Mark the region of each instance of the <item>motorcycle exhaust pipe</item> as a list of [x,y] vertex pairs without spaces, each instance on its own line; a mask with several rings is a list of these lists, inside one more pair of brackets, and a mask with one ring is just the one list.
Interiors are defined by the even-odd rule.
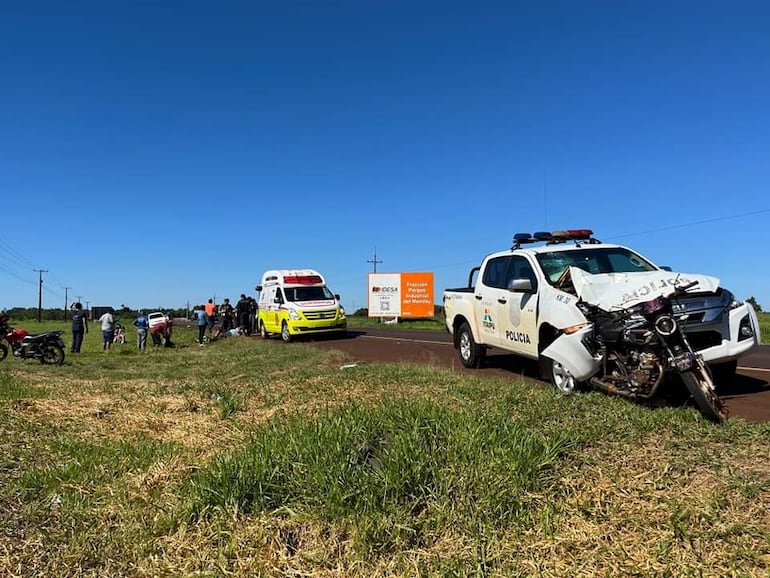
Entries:
[[596,377],[589,378],[589,384],[593,387],[608,394],[613,395],[619,395],[625,397],[630,397],[630,396],[615,386],[609,383],[603,381]]
[[633,394],[625,390],[618,389],[615,385],[605,382],[597,377],[593,377],[589,379],[589,384],[599,390],[611,395],[616,395],[630,399],[643,399],[648,400],[655,396],[663,379],[663,368],[658,363],[658,377],[647,395],[643,395]]

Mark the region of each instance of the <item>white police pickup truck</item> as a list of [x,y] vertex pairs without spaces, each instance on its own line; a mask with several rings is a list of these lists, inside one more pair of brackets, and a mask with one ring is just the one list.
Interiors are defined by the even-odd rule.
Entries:
[[445,290],[443,298],[447,329],[451,333],[461,361],[467,367],[479,367],[488,348],[499,348],[540,362],[541,377],[548,378],[553,375],[552,361],[541,353],[569,328],[587,324],[586,318],[577,305],[580,297],[564,271],[577,267],[595,282],[595,287],[611,286],[605,281],[622,277],[625,294],[617,293],[616,299],[653,298],[683,282],[699,281],[698,286],[677,300],[676,311],[687,319],[684,330],[692,346],[711,368],[717,382],[727,382],[735,372],[738,358],[759,345],[759,327],[756,313],[751,305],[736,300],[731,292],[719,286],[719,280],[713,277],[672,272],[656,265],[641,255],[623,246],[601,243],[589,229],[517,234],[511,249],[487,255],[479,266],[471,270],[466,287]]

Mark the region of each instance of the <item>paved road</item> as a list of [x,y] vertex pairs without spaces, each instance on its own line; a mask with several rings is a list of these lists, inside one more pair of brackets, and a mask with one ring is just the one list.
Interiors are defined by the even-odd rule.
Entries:
[[[497,350],[490,351],[483,367],[477,370],[470,370],[462,366],[451,344],[451,336],[445,332],[372,328],[362,329],[351,329],[347,338],[337,339],[322,339],[311,341],[314,346],[344,351],[356,360],[384,362],[413,362],[445,367],[464,373],[495,376],[521,376],[536,379],[536,368],[534,363]],[[730,412],[730,416],[753,422],[770,422],[770,346],[762,346],[759,350],[741,359],[737,375],[732,384],[723,384],[720,393]]]

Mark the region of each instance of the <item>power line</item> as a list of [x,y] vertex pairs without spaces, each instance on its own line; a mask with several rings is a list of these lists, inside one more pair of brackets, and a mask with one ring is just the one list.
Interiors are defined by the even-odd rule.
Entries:
[[0,247],[12,260],[16,261],[16,264],[21,266],[26,267],[34,266],[34,264],[8,244],[7,242],[0,238]]
[[33,284],[34,282],[28,279],[25,279],[19,275],[12,271],[1,265],[0,266],[0,270],[4,271],[4,272],[20,281],[25,282],[23,283]]
[[609,239],[616,239],[634,236],[643,235],[700,225],[713,223],[761,214],[770,212],[770,208],[755,211],[719,217],[715,218],[668,226],[640,232],[628,233],[606,237]]

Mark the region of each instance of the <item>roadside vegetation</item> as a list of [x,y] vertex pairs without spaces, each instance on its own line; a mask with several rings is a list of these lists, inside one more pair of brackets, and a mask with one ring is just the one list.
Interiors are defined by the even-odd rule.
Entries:
[[770,426],[734,420],[715,427],[691,407],[644,408],[594,392],[561,398],[543,384],[519,379],[480,379],[439,367],[356,363],[340,352],[320,350],[308,344],[233,337],[198,348],[191,329],[175,329],[175,348],[136,352],[130,327],[127,344],[101,352],[99,326],[92,325],[80,355],[69,355],[61,368],[9,358],[0,364],[0,570],[2,576],[610,576],[768,576],[770,566]]
[[761,340],[762,344],[770,344],[770,313],[762,312],[758,314],[761,332]]
[[403,318],[399,319],[396,323],[383,322],[380,318],[371,318],[365,315],[348,316],[348,325],[352,328],[362,328],[373,327],[387,329],[387,328],[398,329],[410,329],[429,330],[446,331],[446,327],[443,315],[439,314],[432,318],[415,318],[417,319]]

